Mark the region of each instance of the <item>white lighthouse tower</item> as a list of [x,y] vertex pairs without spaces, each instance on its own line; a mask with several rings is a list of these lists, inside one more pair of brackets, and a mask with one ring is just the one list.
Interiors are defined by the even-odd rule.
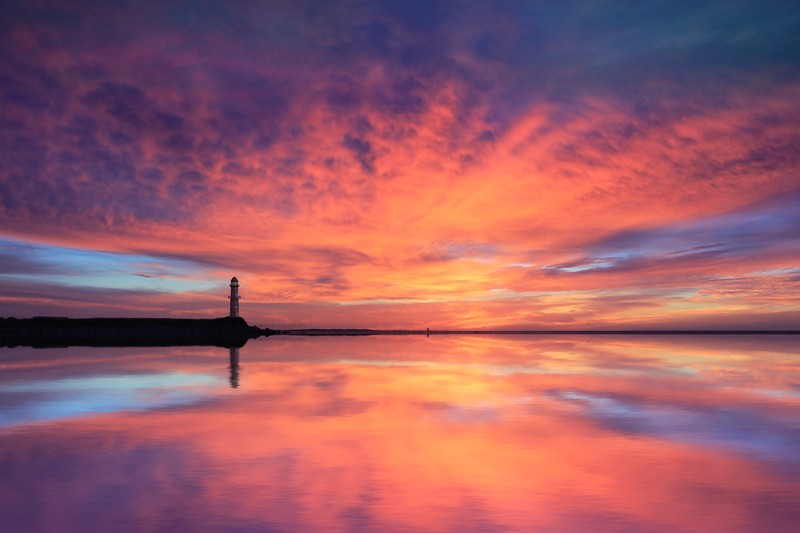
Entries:
[[239,285],[237,277],[233,277],[230,283],[231,293],[229,297],[230,301],[230,317],[234,318],[239,316],[239,298],[238,291]]

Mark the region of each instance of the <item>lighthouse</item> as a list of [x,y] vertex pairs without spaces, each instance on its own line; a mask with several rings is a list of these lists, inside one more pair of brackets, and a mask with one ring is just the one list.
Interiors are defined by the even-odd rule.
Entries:
[[230,317],[234,318],[239,316],[239,299],[238,290],[239,286],[238,279],[234,276],[231,280],[230,285],[231,293],[229,297],[230,301]]

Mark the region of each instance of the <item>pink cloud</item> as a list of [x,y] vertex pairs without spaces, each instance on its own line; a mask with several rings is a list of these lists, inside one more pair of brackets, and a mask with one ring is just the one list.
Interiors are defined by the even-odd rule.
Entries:
[[[322,19],[298,17],[294,6],[280,4],[263,28],[237,13],[232,26],[204,32],[204,13],[196,12],[196,24],[177,31],[168,13],[157,11],[149,19],[108,6],[99,16],[112,28],[148,26],[147,38],[122,29],[98,47],[99,37],[50,20],[16,24],[5,42],[21,59],[5,67],[10,86],[8,114],[10,156],[5,161],[0,229],[3,236],[77,248],[192,260],[223,280],[233,273],[245,276],[254,303],[309,304],[308,309],[340,309],[339,304],[381,302],[406,316],[396,327],[429,321],[423,305],[482,308],[466,318],[456,313],[442,322],[507,324],[548,322],[552,316],[532,300],[543,296],[553,308],[572,309],[573,291],[616,291],[620,295],[659,289],[712,313],[725,313],[723,300],[711,296],[720,279],[734,278],[753,287],[747,310],[774,311],[762,297],[764,273],[797,268],[798,238],[786,199],[797,194],[798,88],[794,82],[748,73],[729,86],[715,85],[711,74],[696,73],[697,89],[656,78],[622,92],[616,80],[592,78],[589,67],[558,40],[550,43],[566,64],[531,57],[531,65],[498,59],[526,34],[507,13],[465,12],[464,20],[485,19],[483,30],[439,23],[436,13],[428,13],[436,34],[416,26],[420,21],[378,7],[341,22],[353,31],[339,34]],[[613,40],[599,40],[612,76],[625,62]],[[505,298],[540,310],[501,318],[495,301]],[[665,250],[623,241],[631,233],[666,242]],[[635,297],[644,307],[671,315],[670,302]],[[358,315],[365,326],[385,322],[378,318]],[[242,41],[242,32],[255,32],[261,40]],[[743,232],[752,221],[762,234]],[[243,10],[264,17],[257,5]],[[558,95],[559,82],[574,88]],[[725,234],[726,222],[739,233]],[[799,312],[789,297],[788,312]]]

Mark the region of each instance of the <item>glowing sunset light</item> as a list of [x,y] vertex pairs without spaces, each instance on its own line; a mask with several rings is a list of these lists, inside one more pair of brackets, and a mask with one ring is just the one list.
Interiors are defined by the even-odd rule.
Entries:
[[[214,531],[221,525],[240,524],[244,530],[325,531],[373,530],[378,531],[585,531],[589,520],[593,531],[793,531],[800,491],[797,481],[798,364],[795,336],[474,336],[439,336],[309,338],[282,335],[253,341],[245,347],[240,389],[228,386],[225,351],[216,348],[14,349],[0,364],[9,377],[0,390],[7,403],[0,419],[7,495],[0,499],[0,513],[16,518],[17,531],[46,530],[47,523],[77,531],[90,519],[111,530],[123,518],[135,528],[175,521],[194,531]],[[108,492],[136,468],[121,497],[108,499]],[[55,497],[41,494],[42,479],[59,488]]]
[[0,46],[0,282],[0,316],[223,316],[228,279],[235,274],[242,282],[241,314],[251,323],[271,327],[482,328],[667,327],[796,329],[800,323],[800,53],[800,8],[793,2],[651,3],[636,5],[597,1],[473,3],[421,2],[181,2],[150,6],[43,1],[13,2],[4,10]]

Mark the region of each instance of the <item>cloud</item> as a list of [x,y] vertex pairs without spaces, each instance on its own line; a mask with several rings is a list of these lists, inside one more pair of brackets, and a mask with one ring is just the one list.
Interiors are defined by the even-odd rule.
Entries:
[[[0,66],[0,89],[6,113],[1,127],[0,232],[10,237],[106,252],[137,253],[160,258],[186,257],[215,269],[249,275],[255,296],[330,304],[381,300],[430,302],[533,298],[532,294],[584,291],[669,289],[685,297],[715,279],[733,277],[761,287],[761,275],[796,263],[797,220],[787,199],[797,196],[798,96],[797,59],[786,53],[798,39],[792,29],[800,15],[790,4],[657,2],[645,8],[602,2],[466,4],[458,9],[441,2],[344,3],[338,6],[283,2],[156,6],[36,4],[12,3],[0,40],[0,52],[14,60]],[[356,260],[344,259],[335,249],[363,254]]]

